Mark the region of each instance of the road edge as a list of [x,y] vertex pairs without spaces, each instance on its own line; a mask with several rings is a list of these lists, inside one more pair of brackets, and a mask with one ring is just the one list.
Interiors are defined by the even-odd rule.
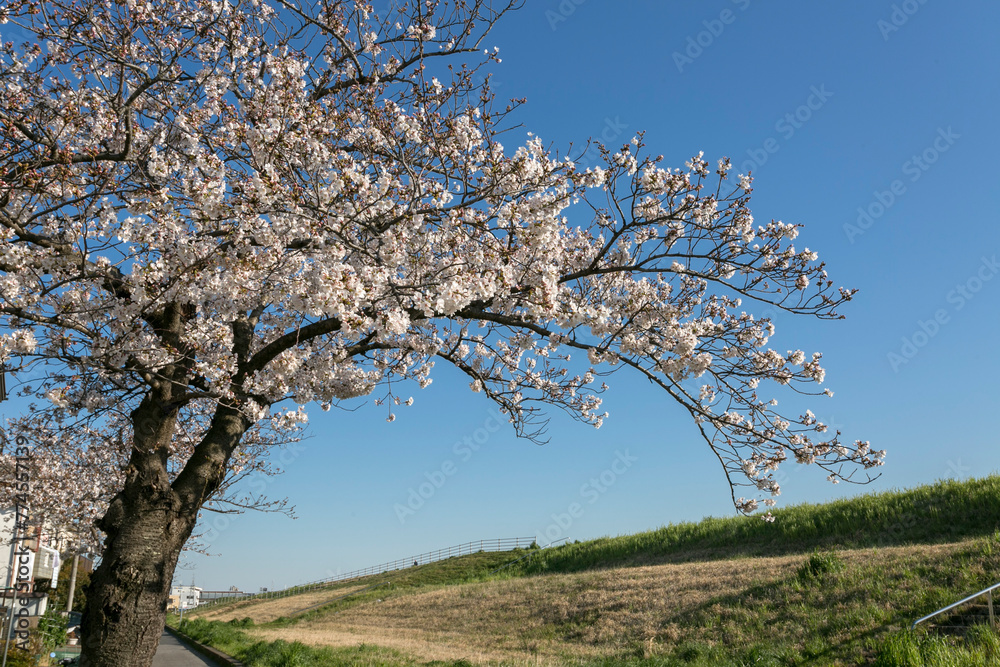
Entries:
[[228,655],[212,647],[200,643],[173,627],[165,624],[164,629],[190,648],[221,667],[243,667],[243,663]]

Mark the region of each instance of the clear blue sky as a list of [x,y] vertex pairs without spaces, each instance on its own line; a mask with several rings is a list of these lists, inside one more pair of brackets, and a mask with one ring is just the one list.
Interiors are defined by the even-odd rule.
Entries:
[[[504,142],[512,149],[530,130],[559,149],[603,134],[612,146],[645,129],[648,148],[676,167],[702,149],[711,161],[728,154],[739,172],[752,165],[756,179],[752,209],[759,222],[773,218],[806,225],[796,244],[819,251],[836,283],[861,289],[840,323],[779,318],[776,349],[822,350],[833,397],[809,403],[816,415],[842,430],[846,440],[865,439],[889,451],[883,477],[870,487],[830,486],[819,470],[789,464],[781,505],[991,473],[1000,467],[995,419],[1000,354],[995,345],[1000,324],[1000,229],[996,158],[1000,151],[1000,51],[995,47],[1000,5],[987,1],[943,2],[768,3],[752,0],[688,3],[533,0],[499,27],[490,42],[500,47],[503,63],[494,71],[499,96],[529,98],[519,117],[525,126]],[[428,390],[413,389],[415,404],[388,425],[384,409],[367,405],[352,413],[312,413],[311,438],[287,458],[286,473],[269,484],[269,495],[291,497],[300,518],[250,513],[207,528],[215,557],[187,556],[176,578],[208,588],[286,586],[472,539],[545,534],[581,539],[636,532],[668,523],[734,513],[721,469],[684,413],[640,381],[619,374],[605,400],[611,415],[599,432],[553,414],[548,446],[517,440],[506,425],[491,434],[490,405],[443,367]],[[450,464],[452,472],[415,513],[400,519],[393,507]],[[619,451],[631,461],[611,486],[584,486],[612,467]],[[552,520],[578,502],[584,512],[563,530]],[[477,452],[454,445],[475,437],[485,441]]]

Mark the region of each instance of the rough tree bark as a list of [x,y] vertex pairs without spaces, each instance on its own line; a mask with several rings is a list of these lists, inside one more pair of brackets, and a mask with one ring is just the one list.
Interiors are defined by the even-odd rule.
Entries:
[[102,560],[92,576],[88,591],[88,606],[81,628],[84,639],[81,665],[88,667],[144,667],[151,664],[165,624],[166,608],[173,576],[182,548],[193,531],[202,502],[223,482],[228,460],[251,423],[236,410],[222,406],[216,413],[210,428],[197,448],[191,464],[171,485],[167,471],[167,451],[176,426],[176,406],[149,395],[132,414],[136,445],[131,458],[125,486],[111,504],[98,526],[107,534]]

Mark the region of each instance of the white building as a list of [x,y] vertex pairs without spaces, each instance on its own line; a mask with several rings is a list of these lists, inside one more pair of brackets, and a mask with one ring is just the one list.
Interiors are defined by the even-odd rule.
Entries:
[[[18,535],[17,547],[25,547],[30,553],[26,556],[30,562],[27,566],[30,573],[30,581],[43,580],[49,581],[49,588],[56,588],[58,583],[59,569],[62,563],[61,552],[68,551],[69,540],[45,522],[41,527],[36,523],[29,523],[27,530]],[[16,562],[13,575],[9,570],[14,542],[15,511],[11,508],[0,509],[0,588],[11,588],[17,583],[15,579],[19,571],[23,572]]]
[[15,511],[11,508],[6,509],[0,509],[0,587],[5,589],[12,586],[12,578],[10,570],[10,566],[13,547],[13,537],[15,517]]
[[[18,541],[14,540],[15,514],[13,507],[5,510],[0,510],[0,606],[6,614],[10,614],[12,606],[26,609],[29,617],[38,617],[45,613],[48,600],[47,591],[34,591],[34,583],[38,559],[40,529],[36,526],[29,527],[27,535],[18,535]],[[46,576],[52,577],[53,560],[59,556],[50,550],[42,553],[42,564],[48,568],[45,572]],[[22,588],[14,598],[13,591],[19,585],[27,585],[27,592]],[[9,621],[4,615],[0,615],[0,628]],[[4,632],[0,629],[0,642]],[[22,547],[27,550],[22,554]]]
[[201,588],[193,586],[182,586],[172,586],[171,593],[171,597],[176,599],[177,603],[177,608],[181,610],[188,610],[197,607],[200,603]]

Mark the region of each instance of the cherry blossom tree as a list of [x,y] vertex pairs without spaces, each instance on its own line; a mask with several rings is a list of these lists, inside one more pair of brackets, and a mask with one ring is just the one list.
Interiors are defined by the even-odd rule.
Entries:
[[[646,151],[641,134],[622,147],[601,147],[601,167],[582,169],[532,136],[507,148],[519,101],[498,102],[490,91],[488,70],[500,60],[483,38],[515,3],[468,0],[392,3],[384,16],[364,2],[275,0],[7,0],[0,9],[0,24],[28,37],[5,45],[0,62],[0,355],[19,390],[35,397],[34,433],[60,434],[63,448],[43,464],[50,469],[75,456],[121,470],[104,498],[95,499],[103,554],[88,595],[84,656],[91,666],[149,665],[158,642],[173,569],[202,509],[238,471],[264,460],[273,440],[253,434],[263,425],[284,434],[304,423],[310,403],[326,409],[366,395],[404,404],[398,387],[429,384],[435,363],[451,363],[504,412],[519,435],[541,439],[545,409],[558,409],[599,428],[605,377],[622,369],[640,375],[687,412],[729,479],[736,509],[751,514],[780,492],[773,473],[788,458],[821,467],[833,482],[880,465],[885,454],[862,442],[844,444],[811,414],[781,414],[766,389],[822,394],[820,355],[770,349],[773,324],[754,307],[834,319],[853,291],[835,287],[813,251],[793,247],[799,226],[775,221],[757,225],[748,208],[752,179],[695,155],[679,170]],[[30,382],[16,379],[31,367],[39,377]]]
[[[103,538],[95,523],[107,510],[111,500],[122,487],[132,445],[131,421],[113,405],[108,405],[98,422],[91,413],[80,419],[67,420],[63,410],[32,406],[30,412],[5,424],[5,432],[28,438],[32,463],[30,482],[30,523],[44,527],[44,533],[69,540],[79,552],[100,555]],[[262,481],[281,472],[269,455],[273,450],[301,441],[301,429],[262,419],[246,433],[226,469],[226,476],[202,507],[204,511],[232,514],[251,510],[295,515],[286,498],[271,499],[259,491]],[[210,405],[194,403],[179,410],[178,423],[172,438],[170,456],[167,460],[168,477],[172,482],[183,468],[203,434],[210,415],[206,409]],[[17,471],[16,449],[4,433],[4,441],[0,459],[0,479],[13,480]],[[12,507],[18,500],[18,487],[11,484],[0,485],[0,507]],[[196,531],[185,544],[185,550],[208,553],[207,546]],[[31,385],[21,387],[21,394],[31,394]]]

